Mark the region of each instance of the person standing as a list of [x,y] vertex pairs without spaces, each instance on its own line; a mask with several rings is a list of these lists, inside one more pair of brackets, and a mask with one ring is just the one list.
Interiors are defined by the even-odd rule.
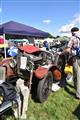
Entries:
[[68,43],[67,48],[61,52],[58,52],[59,55],[65,55],[67,53],[72,54],[73,58],[73,78],[74,84],[76,88],[76,98],[79,99],[80,99],[80,36],[79,38],[80,31],[78,27],[74,27],[71,29],[71,33],[72,35],[69,42]]
[[44,47],[47,49],[45,50],[49,50],[49,43],[46,41],[44,41]]

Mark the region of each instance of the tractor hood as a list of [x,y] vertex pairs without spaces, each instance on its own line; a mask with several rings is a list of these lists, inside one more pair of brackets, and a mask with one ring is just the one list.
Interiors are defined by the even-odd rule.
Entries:
[[38,49],[40,48],[30,45],[27,45],[19,47],[20,50],[27,53],[31,54],[42,50]]

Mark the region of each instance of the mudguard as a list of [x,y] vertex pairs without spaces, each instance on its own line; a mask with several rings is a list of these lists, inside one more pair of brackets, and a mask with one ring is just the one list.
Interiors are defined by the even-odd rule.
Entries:
[[57,67],[54,65],[44,65],[46,66],[41,66],[37,68],[34,72],[34,73],[36,77],[36,78],[40,79],[44,78],[48,71],[51,71],[55,80],[61,80],[62,76],[62,74],[58,67]]
[[6,69],[6,76],[7,78],[15,75],[15,74],[13,70],[10,66],[9,63],[11,61],[9,60],[13,58],[6,58],[5,60],[4,58],[0,64],[1,67],[5,67]]

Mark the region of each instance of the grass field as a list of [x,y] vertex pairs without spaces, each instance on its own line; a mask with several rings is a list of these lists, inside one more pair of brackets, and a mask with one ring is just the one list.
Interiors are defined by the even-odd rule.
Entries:
[[75,90],[72,84],[70,84],[65,87],[67,88],[62,88],[58,91],[54,93],[55,92],[52,92],[47,101],[43,103],[37,103],[35,102],[30,98],[28,111],[27,116],[27,120],[80,120],[80,100],[77,100],[75,97]]

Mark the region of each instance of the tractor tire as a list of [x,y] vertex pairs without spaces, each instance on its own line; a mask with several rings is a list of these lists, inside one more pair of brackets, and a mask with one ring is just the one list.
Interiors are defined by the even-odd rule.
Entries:
[[47,100],[47,99],[51,92],[53,80],[53,76],[51,71],[49,71],[42,80],[39,81],[37,88],[37,97],[40,103],[41,103]]
[[65,63],[65,56],[63,55],[57,55],[55,59],[55,63],[54,63],[62,72],[63,73],[64,73]]

